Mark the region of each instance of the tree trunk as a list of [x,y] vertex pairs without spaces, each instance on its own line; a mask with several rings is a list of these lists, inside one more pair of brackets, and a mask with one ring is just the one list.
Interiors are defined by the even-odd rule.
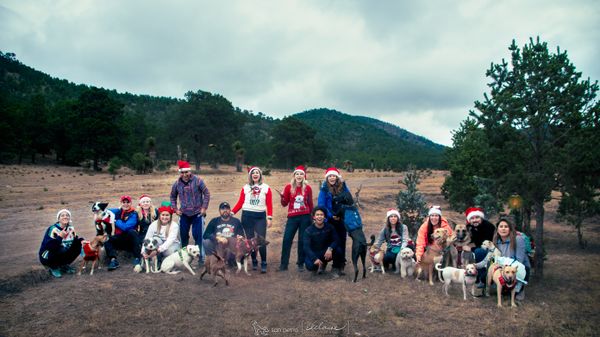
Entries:
[[33,153],[32,151],[31,158],[31,162],[32,164],[36,164],[36,155],[35,150]]
[[236,155],[236,172],[242,172],[242,166],[244,159],[243,155],[238,155],[240,154]]
[[544,230],[543,226],[544,216],[544,205],[543,200],[534,201],[534,207],[536,224],[535,239],[535,245],[536,261],[535,274],[539,279],[543,278],[544,251],[544,243],[543,238]]
[[587,245],[587,242],[583,239],[582,226],[582,222],[581,218],[578,218],[577,222],[575,225],[577,232],[578,243],[581,249],[585,249]]
[[525,207],[523,210],[523,230],[526,234],[531,236],[531,207]]

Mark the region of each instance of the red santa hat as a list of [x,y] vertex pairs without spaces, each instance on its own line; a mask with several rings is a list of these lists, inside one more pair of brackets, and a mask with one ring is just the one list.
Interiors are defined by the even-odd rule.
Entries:
[[139,203],[140,205],[143,201],[147,201],[151,202],[151,198],[146,194],[142,194],[140,198],[139,199]]
[[480,216],[478,217],[483,218],[485,217],[482,209],[481,208],[473,207],[469,207],[465,212],[466,217],[467,221],[470,221],[471,218],[475,216]]
[[437,205],[435,205],[431,207],[428,212],[428,216],[435,214],[439,215],[441,217],[442,214],[441,207]]
[[256,166],[252,166],[248,168],[248,173],[249,177],[251,175],[253,170],[258,170],[258,171],[262,177],[262,172],[260,168]]
[[398,218],[399,220],[401,217],[399,211],[394,209],[389,209],[386,214],[386,219],[390,217],[392,215],[396,215]]
[[331,167],[327,169],[325,173],[325,177],[326,179],[329,175],[333,175],[339,178],[341,178],[341,175],[338,169],[334,167]]
[[304,166],[302,165],[298,165],[300,166],[297,166],[293,172],[294,175],[296,172],[300,172],[304,173],[306,179],[306,171]]
[[178,171],[182,173],[187,171],[191,171],[191,168],[189,162],[180,160],[179,159],[177,163],[179,168]]

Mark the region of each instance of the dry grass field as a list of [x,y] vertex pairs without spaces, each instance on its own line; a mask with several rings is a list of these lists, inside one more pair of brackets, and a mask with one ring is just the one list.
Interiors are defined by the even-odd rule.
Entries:
[[[66,208],[71,210],[76,229],[81,236],[89,237],[94,233],[89,206],[96,200],[108,201],[112,207],[117,207],[119,195],[128,194],[136,199],[143,193],[149,194],[156,204],[168,199],[170,188],[177,176],[176,172],[135,175],[123,172],[114,180],[108,174],[87,172],[80,169],[49,166],[0,166],[0,336],[297,336],[590,336],[599,335],[600,310],[600,226],[597,218],[586,224],[585,236],[590,244],[585,251],[578,248],[574,229],[555,221],[555,202],[547,204],[546,240],[548,257],[544,280],[534,279],[527,289],[527,298],[519,308],[497,308],[495,298],[470,298],[463,302],[460,286],[452,285],[449,298],[443,295],[441,285],[402,279],[393,273],[368,275],[357,283],[351,283],[350,274],[334,281],[328,274],[319,276],[296,272],[293,267],[286,273],[275,272],[280,256],[282,235],[286,212],[280,205],[276,205],[274,224],[267,234],[271,243],[268,248],[269,270],[268,274],[232,275],[230,286],[212,287],[211,278],[202,280],[186,272],[177,275],[133,273],[130,261],[122,260],[119,270],[107,272],[105,268],[91,276],[68,275],[53,280],[37,260],[37,252],[45,229],[53,222],[57,209]],[[361,185],[362,216],[367,237],[379,231],[383,225],[386,210],[395,206],[395,197],[400,188],[401,173],[358,171],[352,173],[342,172],[353,192]],[[212,194],[208,217],[217,216],[217,205],[222,201],[235,202],[246,177],[246,173],[237,173],[230,167],[212,170],[203,167],[201,173]],[[451,212],[439,192],[445,172],[434,172],[419,185],[428,202],[442,205],[444,216],[463,222],[461,214]],[[291,177],[289,172],[276,171],[266,178],[267,183],[281,190]],[[322,176],[322,169],[308,169],[308,178],[315,191]],[[296,259],[294,242],[291,265]]]

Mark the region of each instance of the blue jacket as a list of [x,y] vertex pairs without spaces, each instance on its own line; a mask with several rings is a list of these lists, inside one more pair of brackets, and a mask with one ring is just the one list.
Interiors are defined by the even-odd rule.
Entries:
[[115,215],[115,225],[116,227],[115,234],[119,234],[122,232],[126,232],[132,229],[135,229],[138,220],[137,213],[134,208],[131,208],[129,212],[124,213],[121,208],[114,208],[110,209]]
[[[48,227],[44,234],[44,235],[38,254],[39,258],[47,260],[49,252],[56,250],[62,247],[66,248],[70,247],[72,243],[74,238],[70,235],[63,240],[60,236],[54,234],[63,230],[58,222]],[[74,232],[73,227],[74,226],[68,225],[66,229],[71,232]]]
[[343,217],[343,210],[347,207],[351,206],[354,204],[351,193],[347,186],[345,182],[343,182],[342,192],[334,197],[329,190],[327,181],[324,181],[320,189],[318,197],[318,206],[324,208],[327,212],[326,216],[328,220],[335,216]]

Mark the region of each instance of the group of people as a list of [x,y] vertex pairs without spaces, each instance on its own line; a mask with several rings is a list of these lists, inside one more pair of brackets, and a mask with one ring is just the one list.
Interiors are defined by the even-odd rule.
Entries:
[[[110,210],[115,214],[115,231],[105,243],[106,254],[109,259],[108,271],[119,267],[116,250],[120,249],[131,252],[134,257],[134,265],[140,264],[140,258],[147,258],[156,254],[164,258],[189,244],[190,229],[195,243],[202,246],[206,254],[213,254],[221,238],[240,236],[250,239],[257,235],[265,238],[273,220],[273,193],[271,187],[265,183],[261,169],[255,166],[248,168],[248,181],[242,188],[233,209],[227,201],[219,203],[219,215],[211,220],[203,231],[204,221],[210,200],[210,193],[203,179],[192,173],[188,162],[178,161],[180,176],[172,186],[169,200],[156,209],[148,195],[143,195],[139,198],[137,207],[132,206],[132,197],[125,195],[120,198],[121,207]],[[297,259],[297,272],[307,270],[322,273],[330,261],[334,279],[344,274],[346,259],[346,237],[353,234],[344,217],[348,210],[356,210],[351,192],[336,167],[326,169],[323,182],[318,191],[317,205],[313,205],[313,194],[304,166],[294,168],[290,182],[281,191],[274,189],[279,195],[281,205],[287,208],[287,220],[283,236],[280,264],[277,271],[287,272],[294,238],[298,232]],[[523,238],[508,219],[502,218],[495,226],[485,219],[483,211],[478,208],[469,208],[465,213],[475,259],[481,271],[480,275],[485,275],[486,250],[480,247],[484,240],[492,241],[504,257],[515,260],[522,268],[519,290],[522,298],[522,284],[526,284],[529,277],[530,266]],[[424,252],[433,242],[431,235],[436,228],[445,228],[450,236],[454,230],[443,216],[439,206],[432,206],[418,231],[416,245],[411,245],[410,234],[398,211],[393,209],[387,211],[385,222],[374,245],[378,248],[387,243],[383,263],[392,267],[400,250],[408,246],[415,250],[416,263],[419,263]],[[58,212],[56,222],[46,230],[39,252],[39,260],[56,277],[75,271],[69,265],[80,255],[82,239],[75,234],[70,211],[63,209]],[[258,256],[260,256],[260,273],[267,273],[267,246],[261,246],[258,251],[251,254],[253,270],[259,270]],[[143,239],[158,237],[162,243],[157,250],[149,255],[142,248]],[[173,214],[179,215],[179,223],[173,220]],[[235,216],[241,211],[241,221]],[[481,281],[485,281],[485,276],[480,276]]]

